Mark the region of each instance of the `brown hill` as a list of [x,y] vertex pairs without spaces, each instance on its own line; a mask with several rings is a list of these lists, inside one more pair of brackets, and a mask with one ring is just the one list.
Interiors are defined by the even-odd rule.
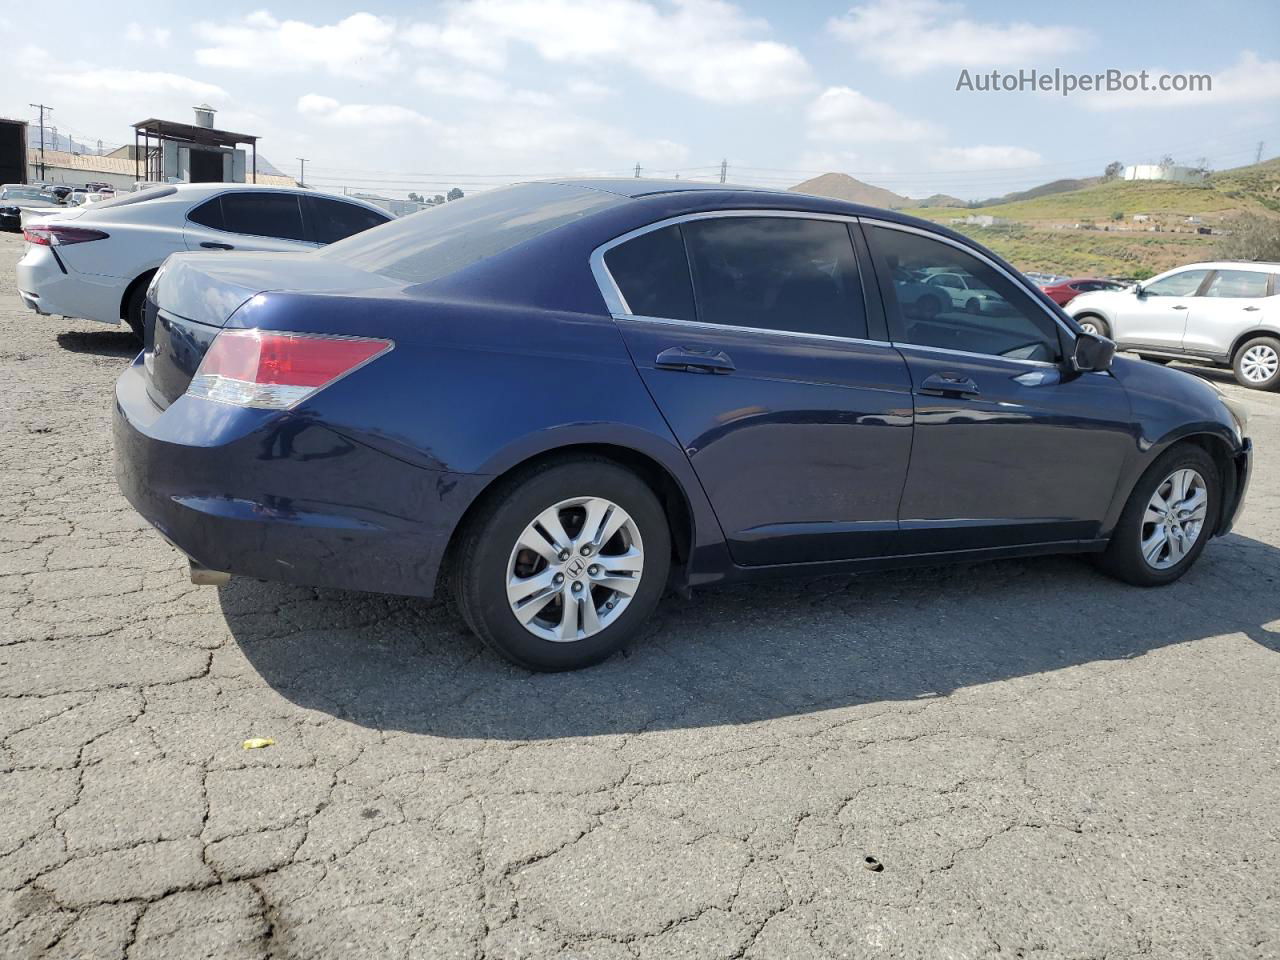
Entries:
[[943,194],[934,194],[918,202],[918,206],[922,208],[938,207],[945,208],[962,208],[966,206],[966,202],[952,196]]
[[846,174],[838,173],[826,173],[791,187],[789,191],[833,198],[867,205],[893,209],[911,206],[914,202],[889,190],[864,183]]

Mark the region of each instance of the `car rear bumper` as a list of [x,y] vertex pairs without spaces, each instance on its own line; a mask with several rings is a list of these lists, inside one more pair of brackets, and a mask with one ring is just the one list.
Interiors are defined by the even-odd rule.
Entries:
[[69,272],[51,246],[28,244],[26,251],[16,267],[17,286],[20,297],[31,308],[42,315],[74,317],[112,324],[121,323],[120,307],[127,281],[120,278]]
[[184,396],[163,412],[148,396],[141,357],[117,381],[114,420],[114,448],[118,485],[133,507],[169,541],[200,566],[237,575],[308,585],[430,597],[452,529],[487,478],[423,468],[376,450],[303,416],[244,409]]

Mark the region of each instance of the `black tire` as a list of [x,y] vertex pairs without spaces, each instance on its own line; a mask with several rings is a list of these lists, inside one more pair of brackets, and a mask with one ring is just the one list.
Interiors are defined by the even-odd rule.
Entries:
[[[586,667],[606,659],[634,638],[656,607],[666,587],[670,564],[671,542],[667,518],[654,492],[635,474],[612,461],[592,456],[549,461],[500,481],[459,535],[453,570],[453,592],[463,620],[489,646],[511,662],[536,671],[562,671]],[[508,566],[520,536],[539,514],[553,505],[578,497],[599,497],[620,506],[633,519],[643,544],[644,566],[634,595],[613,621],[595,634],[565,643],[535,635],[518,620],[506,597]]]
[[1093,327],[1097,334],[1108,339],[1112,339],[1112,337],[1109,325],[1103,318],[1094,314],[1084,314],[1075,318],[1077,323],[1082,326],[1089,325]]
[[149,278],[143,278],[136,282],[130,292],[127,300],[123,319],[139,342],[144,339],[144,314],[146,293],[149,283]]
[[[1138,586],[1162,586],[1176,581],[1194,564],[1216,528],[1221,506],[1221,485],[1218,467],[1213,458],[1200,447],[1184,442],[1175,446],[1159,457],[1143,475],[1133,489],[1113,533],[1107,550],[1098,557],[1097,563],[1101,569],[1120,580]],[[1156,490],[1174,471],[1189,467],[1200,474],[1207,492],[1207,507],[1204,520],[1197,539],[1178,562],[1165,569],[1157,569],[1143,557],[1141,547],[1146,510]]]
[[976,298],[970,298],[965,305],[966,312],[973,315],[980,314],[982,311],[981,302]]
[[1280,363],[1275,364],[1275,372],[1263,380],[1252,380],[1245,374],[1247,358],[1251,356],[1250,351],[1257,352],[1261,351],[1273,358],[1280,359],[1280,339],[1270,336],[1260,336],[1252,338],[1241,345],[1237,350],[1233,358],[1233,371],[1237,382],[1246,388],[1258,390],[1273,391],[1280,388]]

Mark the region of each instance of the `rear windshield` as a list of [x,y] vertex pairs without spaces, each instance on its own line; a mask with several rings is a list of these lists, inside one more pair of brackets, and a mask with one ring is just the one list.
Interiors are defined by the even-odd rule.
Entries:
[[123,206],[172,195],[178,191],[172,186],[158,186],[130,193],[118,194],[111,198],[93,204],[95,209]]
[[621,202],[625,199],[611,193],[554,183],[530,183],[501,188],[440,205],[342,240],[314,255],[335,259],[353,267],[413,283],[433,281],[581,218]]

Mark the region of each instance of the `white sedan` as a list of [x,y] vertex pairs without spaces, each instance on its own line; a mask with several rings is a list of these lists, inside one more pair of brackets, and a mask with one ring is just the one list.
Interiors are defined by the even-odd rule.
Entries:
[[17,287],[22,300],[38,314],[81,318],[112,324],[124,321],[141,337],[144,299],[151,277],[170,254],[189,250],[308,251],[389,221],[391,215],[369,203],[296,189],[240,184],[166,184],[69,209],[60,208],[56,215],[23,218],[26,253],[17,265]]

